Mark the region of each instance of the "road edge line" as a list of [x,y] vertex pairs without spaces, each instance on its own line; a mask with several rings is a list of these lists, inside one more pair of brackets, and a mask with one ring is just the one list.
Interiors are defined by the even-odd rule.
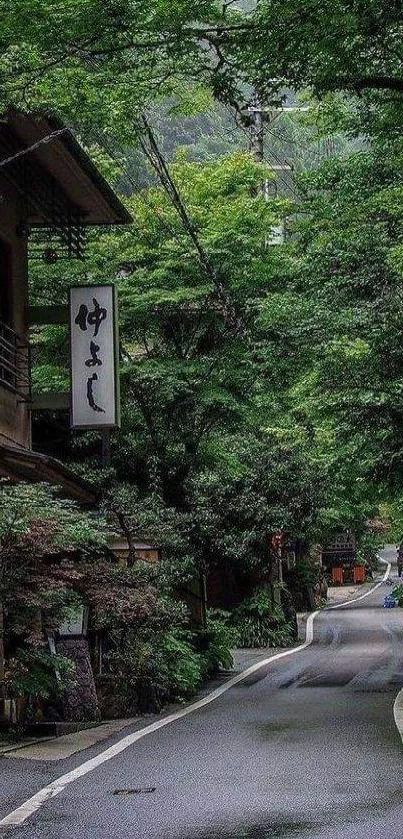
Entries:
[[313,623],[321,610],[316,610],[307,617],[305,641],[296,647],[286,651],[276,654],[256,663],[228,680],[225,684],[216,689],[206,696],[183,709],[124,737],[112,746],[108,748],[95,757],[86,761],[71,771],[63,775],[43,788],[17,808],[0,820],[0,828],[8,827],[13,828],[22,824],[39,809],[46,801],[62,792],[69,784],[88,774],[99,766],[116,756],[144,737],[203,708],[208,705],[249,676],[273,662],[290,656],[304,650],[312,644],[313,638]]
[[394,721],[402,742],[403,744],[403,689],[401,689],[397,695],[393,707],[393,711]]
[[[230,679],[223,685],[216,689],[206,696],[183,709],[124,737],[112,746],[108,748],[95,757],[83,762],[78,767],[63,775],[43,788],[17,808],[0,820],[0,828],[7,827],[13,828],[22,824],[43,806],[45,802],[59,794],[71,783],[88,774],[99,766],[116,756],[144,737],[210,704],[237,684],[264,667],[275,661],[288,657],[304,650],[313,643],[313,626],[315,618],[323,611],[319,609],[308,616],[306,627],[305,642],[292,649],[276,654],[253,665]],[[325,611],[349,605],[371,595],[388,577],[391,569],[391,564],[379,557],[380,561],[387,565],[387,570],[383,579],[368,592],[358,598],[330,607]],[[403,700],[402,702],[402,726],[403,724]]]

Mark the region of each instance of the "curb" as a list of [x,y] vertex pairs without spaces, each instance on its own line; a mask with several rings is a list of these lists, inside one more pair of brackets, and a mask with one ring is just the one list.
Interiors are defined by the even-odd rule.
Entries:
[[0,749],[0,758],[5,756],[8,752],[12,752],[21,750],[28,747],[33,746],[56,739],[57,738],[51,737],[43,737],[33,740],[28,743],[24,742],[25,743],[18,742],[9,745],[3,748],[2,746]]
[[306,627],[308,618],[310,614],[309,612],[304,612],[302,613],[297,613],[298,640],[303,641],[306,636]]
[[403,744],[403,689],[401,689],[398,694],[394,703],[393,709],[394,721],[399,733],[401,739]]
[[[8,746],[0,752],[0,757],[6,758],[21,758],[29,760],[46,761],[56,761],[65,760],[83,751],[99,745],[121,733],[127,727],[139,724],[147,725],[149,719],[147,715],[130,718],[124,718],[116,720],[106,720],[102,723],[95,726],[91,726],[60,736],[46,736]],[[94,740],[94,731],[97,735]]]

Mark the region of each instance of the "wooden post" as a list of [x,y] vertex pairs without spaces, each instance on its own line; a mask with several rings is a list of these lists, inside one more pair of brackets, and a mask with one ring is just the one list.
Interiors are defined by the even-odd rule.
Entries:
[[205,630],[207,626],[207,582],[206,573],[202,571],[200,574],[200,584],[201,602],[202,624]]
[[111,428],[106,428],[101,430],[102,451],[101,452],[102,462],[102,466],[105,468],[111,465]]

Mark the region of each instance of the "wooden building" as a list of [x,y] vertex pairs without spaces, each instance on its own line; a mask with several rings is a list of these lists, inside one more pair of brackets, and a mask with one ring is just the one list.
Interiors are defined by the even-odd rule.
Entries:
[[333,540],[322,547],[321,561],[329,582],[335,585],[341,585],[344,583],[361,583],[365,581],[365,571],[363,565],[357,563],[357,551],[355,535],[349,531],[344,531],[334,535]]
[[[161,548],[157,545],[144,540],[137,539],[133,539],[132,548],[135,559],[152,563],[157,565],[161,559]],[[109,544],[110,548],[117,557],[122,565],[126,565],[129,554],[129,545],[126,537],[115,537],[110,539]]]
[[[62,259],[82,259],[85,251],[85,231],[88,226],[120,225],[131,222],[130,215],[69,130],[52,118],[10,110],[0,118],[0,476],[16,482],[20,480],[44,481],[61,486],[64,494],[85,504],[93,504],[96,499],[96,491],[56,459],[32,450],[31,420],[33,404],[31,390],[29,323],[58,323],[53,307],[42,307],[39,313],[30,307],[28,273],[30,259],[39,259],[49,263]],[[79,719],[82,709],[92,708],[95,716],[97,703],[87,641],[80,635],[60,639],[61,648],[55,646],[55,651],[70,656],[77,666],[77,686],[72,701]],[[4,669],[4,648],[0,640],[0,683]],[[0,711],[6,714],[6,703],[3,699]],[[56,307],[67,311],[67,305]]]
[[[86,227],[96,225],[116,225],[131,222],[130,215],[69,130],[54,119],[10,110],[0,120],[0,475],[17,480],[44,480],[64,486],[70,496],[89,503],[94,500],[94,493],[85,483],[73,475],[55,459],[31,451],[31,406],[29,323],[35,321],[35,313],[30,309],[28,287],[28,256],[51,262],[61,259],[80,259],[84,256]],[[46,313],[41,311],[42,322],[46,324]]]

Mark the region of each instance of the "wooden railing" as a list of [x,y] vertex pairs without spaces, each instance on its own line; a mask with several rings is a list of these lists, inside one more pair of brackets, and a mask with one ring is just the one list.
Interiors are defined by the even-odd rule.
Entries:
[[0,321],[0,385],[14,392],[24,401],[30,401],[31,397],[30,352],[30,346],[28,342],[14,331],[7,325]]

